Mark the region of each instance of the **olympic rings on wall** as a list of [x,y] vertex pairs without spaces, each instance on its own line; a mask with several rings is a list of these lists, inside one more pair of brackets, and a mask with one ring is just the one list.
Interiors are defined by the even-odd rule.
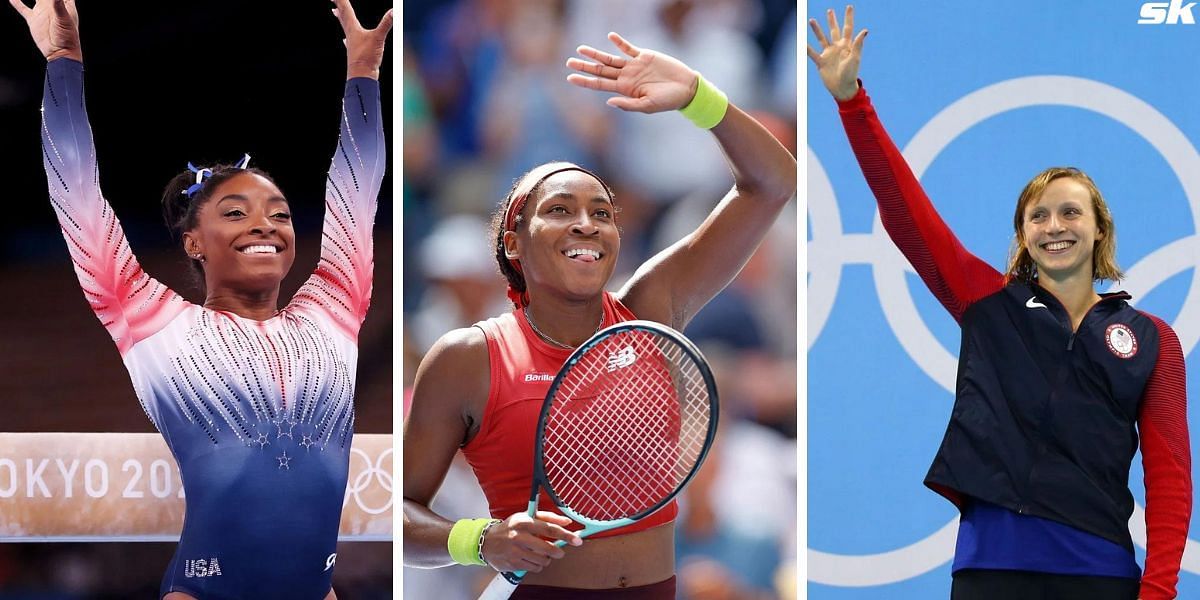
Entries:
[[391,461],[394,450],[390,447],[382,450],[373,461],[365,451],[355,447],[351,449],[350,471],[343,506],[345,507],[352,497],[358,509],[369,515],[380,515],[390,510],[393,504]]
[[[904,274],[913,271],[885,233],[876,211],[871,234],[844,234],[833,187],[815,152],[808,150],[808,206],[812,235],[808,248],[809,281],[808,298],[808,349],[812,349],[833,310],[843,266],[854,264],[870,265],[876,289],[891,291],[880,295],[879,302],[890,328],[910,359],[953,397],[958,359],[940,344],[917,310]],[[1189,204],[1194,232],[1200,232],[1200,154],[1179,128],[1151,105],[1116,87],[1093,80],[1066,76],[1040,76],[1009,79],[977,90],[948,105],[917,132],[902,152],[918,179],[943,150],[960,135],[986,119],[1015,109],[1048,105],[1073,107],[1100,114],[1124,125],[1145,139],[1165,160],[1180,181]],[[909,545],[886,552],[860,555],[836,554],[808,548],[808,572],[810,581],[829,585],[855,587],[883,585],[911,579],[942,565],[952,559],[958,524],[956,517],[929,535]],[[1172,277],[1200,265],[1200,234],[1168,242],[1132,265],[1120,287],[1139,299]],[[1200,276],[1193,277],[1181,310],[1173,323],[1186,356],[1200,343]],[[1200,574],[1200,542],[1188,539],[1181,569]],[[1147,544],[1143,508],[1137,504],[1129,525],[1135,543],[1143,547]]]

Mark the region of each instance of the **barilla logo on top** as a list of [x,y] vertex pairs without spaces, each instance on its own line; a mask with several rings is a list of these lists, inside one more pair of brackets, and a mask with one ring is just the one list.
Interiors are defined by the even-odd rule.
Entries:
[[1192,9],[1197,3],[1188,1],[1185,5],[1184,0],[1170,0],[1170,2],[1145,2],[1141,6],[1137,23],[1143,25],[1147,24],[1156,25],[1164,24],[1168,25],[1185,24],[1194,25],[1195,21]]
[[632,346],[627,346],[609,356],[607,363],[607,369],[609,372],[632,365],[638,359],[637,355]]
[[524,382],[528,383],[537,382],[552,382],[554,379],[554,375],[549,373],[529,373],[524,376]]

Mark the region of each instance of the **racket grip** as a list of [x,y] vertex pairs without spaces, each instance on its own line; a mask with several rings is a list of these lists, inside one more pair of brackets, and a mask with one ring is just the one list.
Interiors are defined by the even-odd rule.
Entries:
[[[519,583],[523,577],[523,572],[519,577],[515,574],[498,573],[495,577],[483,591],[477,600],[507,600],[515,590]],[[515,578],[516,582],[509,581],[509,576]]]

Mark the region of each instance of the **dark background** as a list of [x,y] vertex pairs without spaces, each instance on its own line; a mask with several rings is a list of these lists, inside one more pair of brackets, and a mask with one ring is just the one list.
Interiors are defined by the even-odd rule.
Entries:
[[[187,166],[236,161],[246,151],[255,165],[271,174],[291,203],[298,239],[297,262],[280,295],[283,304],[314,268],[319,250],[325,177],[336,142],[346,63],[341,31],[327,1],[294,1],[121,3],[82,0],[78,5],[86,76],[87,104],[97,149],[103,194],[114,208],[142,265],[150,274],[193,301],[203,301],[178,243],[171,239],[161,218],[161,192],[168,180]],[[84,301],[48,198],[40,151],[40,105],[45,64],[20,16],[4,2],[0,11],[0,279],[0,431],[155,431],[139,406],[116,349]],[[153,597],[174,544],[0,544],[0,597],[41,598]],[[375,229],[375,283],[373,301],[360,338],[356,432],[391,433],[392,186],[390,173],[383,183]],[[342,543],[335,585],[340,598],[391,597],[391,544]],[[391,42],[381,72],[384,128],[393,140]],[[358,0],[354,4],[361,22],[372,27],[390,6],[390,2]]]

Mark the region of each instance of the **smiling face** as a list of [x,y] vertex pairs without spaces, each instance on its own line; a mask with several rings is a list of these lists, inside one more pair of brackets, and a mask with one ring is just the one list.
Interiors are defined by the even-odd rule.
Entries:
[[1028,201],[1023,209],[1023,223],[1020,234],[1021,242],[1036,266],[1039,274],[1058,279],[1084,274],[1090,281],[1094,272],[1093,263],[1096,244],[1105,238],[1105,233],[1098,225],[1093,199],[1087,186],[1070,177],[1061,177],[1050,182],[1038,198]]
[[554,174],[541,183],[536,202],[529,201],[523,209],[523,222],[516,232],[505,232],[503,240],[507,257],[519,260],[528,290],[553,290],[571,299],[590,299],[602,293],[614,270],[621,240],[615,222],[614,207],[605,188],[596,178],[582,171],[570,170]]
[[295,237],[289,206],[279,190],[269,179],[247,171],[221,183],[198,210],[195,227],[183,234],[185,250],[190,256],[200,255],[204,257],[205,282],[208,290],[226,289],[238,292],[259,293],[276,289],[293,264],[295,256]]

